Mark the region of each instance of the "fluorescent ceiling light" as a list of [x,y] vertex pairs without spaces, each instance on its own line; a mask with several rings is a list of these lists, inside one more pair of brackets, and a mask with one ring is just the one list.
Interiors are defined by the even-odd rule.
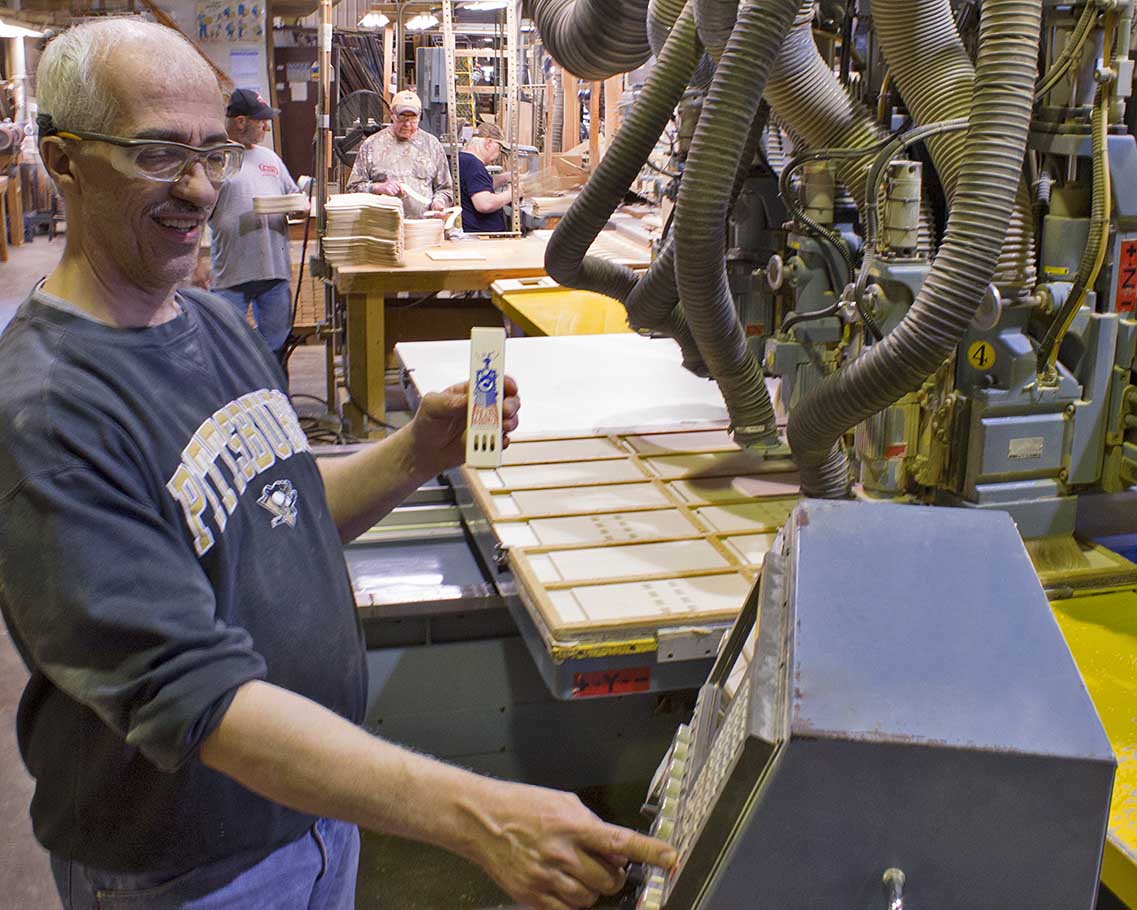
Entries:
[[383,28],[388,25],[390,21],[388,17],[381,12],[372,11],[366,14],[358,23],[360,27],[378,29]]
[[411,31],[416,31],[429,29],[437,26],[439,21],[437,17],[431,14],[421,14],[412,18],[406,23],[405,28]]
[[487,11],[507,8],[508,0],[471,0],[461,4],[461,8],[476,11]]
[[43,37],[43,32],[22,27],[17,25],[6,23],[0,19],[0,38],[26,38]]

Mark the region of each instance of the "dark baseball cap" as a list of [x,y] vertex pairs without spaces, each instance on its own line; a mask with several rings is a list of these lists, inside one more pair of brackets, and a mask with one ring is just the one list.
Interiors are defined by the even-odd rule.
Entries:
[[271,107],[256,90],[245,88],[239,88],[234,90],[229,100],[226,112],[227,117],[245,116],[255,120],[267,120],[275,117],[281,113],[279,109]]

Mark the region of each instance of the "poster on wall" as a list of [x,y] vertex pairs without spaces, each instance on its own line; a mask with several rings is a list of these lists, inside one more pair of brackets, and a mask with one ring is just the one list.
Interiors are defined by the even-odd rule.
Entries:
[[264,69],[260,52],[256,50],[246,49],[229,51],[229,75],[236,87],[251,88],[263,94],[266,92],[263,77]]
[[265,26],[265,0],[198,0],[196,6],[197,40],[202,41],[216,41],[253,42],[263,39]]

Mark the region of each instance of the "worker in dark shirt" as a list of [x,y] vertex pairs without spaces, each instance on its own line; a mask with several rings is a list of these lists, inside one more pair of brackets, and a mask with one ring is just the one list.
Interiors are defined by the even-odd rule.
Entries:
[[[287,397],[285,377],[264,340],[220,297],[179,286],[194,267],[200,235],[225,180],[238,173],[246,150],[228,140],[217,78],[190,43],[174,31],[135,19],[109,17],[64,32],[43,51],[37,74],[41,158],[67,204],[66,246],[60,264],[31,293],[0,338],[0,610],[30,674],[16,717],[22,757],[37,782],[31,812],[35,835],[47,850],[64,909],[182,910],[220,906],[254,910],[353,910],[360,826],[441,846],[478,864],[520,905],[583,908],[621,887],[628,859],[669,866],[676,854],[666,844],[600,821],[571,794],[485,778],[388,743],[361,728],[367,701],[367,660],[341,544],[366,530],[427,479],[462,461],[467,396],[464,385],[426,395],[408,426],[357,453],[317,463]],[[517,427],[517,385],[506,379],[503,428]]]
[[[495,190],[495,181],[488,172],[487,165],[493,165],[508,148],[500,128],[491,123],[482,123],[474,135],[464,146],[459,155],[459,172],[461,189],[462,227],[464,232],[475,233],[506,232],[508,229],[503,207],[511,203],[512,193],[508,185],[500,191]],[[508,184],[509,174],[501,174],[496,185]]]

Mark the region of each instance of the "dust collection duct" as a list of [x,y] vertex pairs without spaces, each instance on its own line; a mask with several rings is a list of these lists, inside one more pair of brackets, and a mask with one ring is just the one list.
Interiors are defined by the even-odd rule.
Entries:
[[[987,0],[964,35],[949,0],[879,0],[869,3],[827,3],[824,24],[813,0],[663,0],[621,5],[618,20],[589,0],[534,0],[529,7],[552,55],[566,67],[608,73],[638,65],[648,45],[658,54],[630,116],[549,242],[545,268],[560,284],[604,293],[625,303],[632,328],[676,338],[686,367],[719,383],[738,443],[763,450],[779,443],[764,373],[784,368],[813,370],[794,397],[786,436],[808,496],[847,498],[856,479],[845,437],[926,383],[982,325],[994,350],[1006,349],[998,374],[959,379],[962,387],[1006,390],[999,408],[1028,393],[1036,359],[1047,383],[1058,383],[1063,403],[1078,401],[1056,354],[1102,266],[1107,185],[1096,162],[1092,187],[1086,185],[1090,170],[1031,152],[1033,200],[1023,171],[1032,116],[1087,65],[1088,53],[1130,40],[1132,10],[1078,12],[1076,26],[1062,18],[1046,30],[1056,57],[1036,95],[1043,6],[1038,0]],[[820,225],[790,198],[785,202],[818,261],[801,263],[790,249],[792,284],[827,288],[808,302],[773,283],[757,333],[739,321],[738,271],[729,271],[734,204],[756,164],[770,168],[754,140],[762,138],[764,99],[775,114],[765,138],[779,156],[788,136],[796,154],[831,166],[854,206],[843,224]],[[675,215],[651,268],[643,277],[585,253],[629,188],[676,107],[696,97],[694,137],[675,165]],[[879,451],[910,451],[873,470],[889,476],[873,490],[934,500],[933,488],[986,507],[1003,507],[1016,494],[1009,488],[986,492],[957,479],[968,468],[947,463],[915,490],[913,476],[934,457],[871,432],[928,440],[957,415],[940,415],[935,426],[874,427],[853,454],[855,464]],[[918,181],[905,190],[916,206],[904,268],[876,268],[884,254],[873,224],[902,204],[889,201],[890,177],[879,181],[879,195],[870,199],[865,176],[891,173],[875,157],[898,127],[901,136],[886,154],[906,154],[905,130],[928,127],[923,199]],[[1074,293],[1038,286],[1040,214],[1060,195],[1065,219],[1093,198],[1092,255],[1083,256]],[[855,45],[875,51],[874,66],[851,83],[848,64],[821,53],[813,32],[841,25],[848,54]],[[1028,491],[1048,501],[1029,523],[1045,535],[1064,513],[1062,476]],[[1020,467],[1038,477],[1041,466],[1011,464],[984,475],[1012,484]],[[970,465],[979,457],[968,446],[983,445],[978,435],[953,441]],[[927,199],[941,200],[943,237],[936,239]],[[615,53],[608,38],[624,30],[636,39]],[[794,355],[781,359],[768,352],[775,341]],[[847,285],[868,240],[859,279]],[[1048,146],[1088,154],[1065,140]],[[1109,103],[1101,103],[1095,125],[1098,134]],[[897,284],[905,299],[888,311]],[[1119,73],[1128,55],[1114,50]],[[1053,194],[1060,182],[1069,184],[1069,194]],[[1114,69],[1098,67],[1107,83]]]

